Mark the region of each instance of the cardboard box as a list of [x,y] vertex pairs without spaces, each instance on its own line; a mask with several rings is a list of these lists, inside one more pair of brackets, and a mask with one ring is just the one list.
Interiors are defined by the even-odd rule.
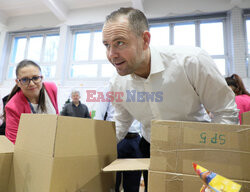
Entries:
[[130,159],[117,159],[103,169],[104,172],[115,171],[132,171],[143,170],[147,170],[149,169],[150,159],[148,158],[132,158]]
[[88,119],[50,115],[26,114],[22,114],[19,126],[18,134],[14,150],[13,167],[8,192],[84,192],[107,192],[114,187],[114,175],[111,173],[104,173],[100,170],[116,158],[116,143],[114,123]]
[[[203,184],[200,178],[196,175],[191,175],[174,173],[166,172],[162,173],[149,171],[149,186],[148,191],[151,192],[199,192]],[[250,182],[246,182],[238,180],[233,180],[236,182],[241,185],[241,192],[249,192],[250,190]]]
[[202,183],[196,175],[193,169],[192,162],[194,162],[225,177],[236,180],[240,183],[245,183],[244,187],[249,191],[250,175],[250,126],[229,125],[205,123],[189,122],[159,121],[156,120],[152,121],[151,138],[151,153],[149,173],[149,191],[152,192],[170,191],[179,192],[191,192],[198,191],[201,187]]
[[14,148],[14,144],[7,139],[6,137],[1,135],[0,138],[0,192],[7,192],[8,186],[8,182],[9,180],[11,167],[12,163]]
[[141,170],[146,170],[149,165],[149,168],[148,192],[194,192],[199,191],[202,185],[202,181],[196,174],[191,163],[194,162],[206,168],[232,180],[242,185],[241,191],[246,192],[250,191],[250,125],[248,126],[217,124],[192,122],[168,121],[152,120],[151,137],[151,144],[150,153],[151,151],[150,164],[148,159],[140,159],[127,162],[129,161],[126,159],[117,160],[103,170],[106,171],[123,171],[138,170],[139,165]]
[[242,121],[242,125],[250,125],[250,112],[244,112],[246,113],[242,113],[241,116]]

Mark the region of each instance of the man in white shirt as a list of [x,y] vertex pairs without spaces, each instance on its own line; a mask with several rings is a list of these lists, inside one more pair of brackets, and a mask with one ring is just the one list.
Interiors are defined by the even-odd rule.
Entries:
[[103,28],[103,43],[106,47],[107,58],[113,65],[116,69],[118,73],[111,81],[111,91],[114,97],[119,91],[119,98],[113,97],[113,104],[115,108],[115,118],[118,140],[124,138],[133,120],[136,119],[142,123],[142,139],[144,150],[148,152],[143,157],[149,157],[150,128],[152,119],[191,121],[200,121],[209,122],[210,120],[205,110],[213,113],[214,117],[211,122],[217,123],[238,124],[237,118],[238,112],[234,99],[234,95],[219,72],[212,59],[206,52],[199,48],[185,47],[176,47],[172,46],[159,49],[155,49],[149,46],[150,42],[150,36],[148,24],[146,17],[141,11],[131,8],[121,8],[107,16]]
[[[129,127],[128,132],[124,138],[117,144],[117,148],[118,158],[142,158],[142,154],[139,146],[141,138],[140,134],[141,130],[141,123],[135,120],[134,120],[131,126]],[[119,192],[121,187],[121,183],[122,183],[122,187],[124,191],[125,192],[137,192],[139,191],[142,172],[140,171],[127,171],[123,172],[117,172],[116,177],[116,179],[115,192]],[[94,119],[101,120],[113,121],[114,109],[111,103],[112,102],[107,101],[105,102],[98,102],[96,107]],[[106,95],[109,90],[109,87],[105,87],[103,91],[104,95]]]

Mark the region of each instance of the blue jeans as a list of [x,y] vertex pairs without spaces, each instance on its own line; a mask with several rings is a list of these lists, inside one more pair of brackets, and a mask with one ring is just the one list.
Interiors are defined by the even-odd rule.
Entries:
[[[150,143],[149,143],[142,137],[140,141],[140,142],[139,146],[143,156],[143,158],[150,158]],[[148,171],[143,171],[143,175],[145,187],[145,192],[147,192],[148,178]]]

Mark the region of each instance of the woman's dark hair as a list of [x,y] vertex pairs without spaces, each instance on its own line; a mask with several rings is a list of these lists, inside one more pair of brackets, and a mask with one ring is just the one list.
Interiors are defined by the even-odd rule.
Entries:
[[228,85],[229,86],[233,87],[233,92],[234,90],[235,95],[241,95],[245,94],[250,96],[250,94],[246,89],[241,78],[236,74],[231,75],[230,77],[226,77],[225,79]]
[[[25,59],[18,63],[17,67],[16,68],[16,77],[18,77],[19,70],[23,68],[31,65],[37,67],[41,73],[41,69],[39,65],[33,61],[31,60],[27,60]],[[43,84],[40,92],[38,104],[38,108],[40,108],[42,112],[46,112],[47,111],[45,101],[45,89]],[[15,85],[10,93],[8,97],[7,102],[19,91],[20,91],[20,87],[19,87],[16,85]],[[4,113],[3,115],[5,120],[6,117],[6,113],[4,108]]]

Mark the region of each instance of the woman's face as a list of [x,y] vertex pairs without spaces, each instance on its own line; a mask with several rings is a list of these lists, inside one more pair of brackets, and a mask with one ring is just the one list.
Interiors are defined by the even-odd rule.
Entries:
[[[17,86],[20,87],[20,88],[25,96],[30,100],[30,102],[38,101],[39,96],[41,88],[42,88],[42,78],[40,70],[36,66],[30,65],[29,65],[19,69],[18,74],[16,81]],[[34,78],[33,79],[33,80],[30,79]]]

